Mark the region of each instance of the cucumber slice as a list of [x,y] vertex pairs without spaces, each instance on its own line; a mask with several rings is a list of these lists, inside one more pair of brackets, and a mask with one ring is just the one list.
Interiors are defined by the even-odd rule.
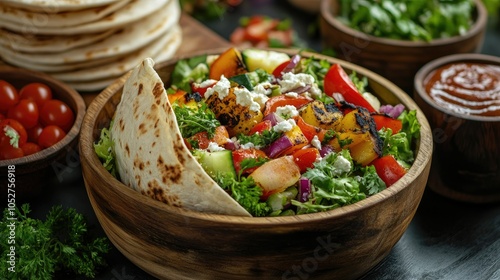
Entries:
[[278,66],[284,62],[290,60],[290,58],[287,54],[273,51],[253,49],[246,49],[241,52],[243,61],[247,67],[248,71],[254,71],[259,68],[264,70],[268,73],[272,74],[273,70]]
[[203,150],[196,150],[196,156],[198,160],[204,169],[211,177],[215,177],[219,173],[228,173],[234,175],[236,178],[236,172],[233,163],[232,152],[229,150],[224,150],[220,151],[210,152]]

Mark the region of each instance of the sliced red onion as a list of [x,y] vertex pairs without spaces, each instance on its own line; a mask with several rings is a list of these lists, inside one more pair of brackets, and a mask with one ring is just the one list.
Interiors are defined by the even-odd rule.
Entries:
[[238,147],[236,143],[230,140],[231,141],[226,142],[224,145],[224,147],[225,149],[233,151],[238,149]]
[[263,120],[269,120],[271,121],[271,125],[274,126],[281,121],[283,121],[283,118],[273,112],[274,113],[267,114],[269,115],[264,116]]
[[344,96],[340,93],[333,93],[332,96],[337,103],[339,103],[343,101],[345,101],[345,100]]
[[308,91],[311,87],[311,85],[307,84],[308,85],[298,87],[294,89],[290,90],[286,92],[283,93],[291,92],[294,92],[298,94],[300,94]]
[[398,104],[394,106],[393,106],[389,104],[385,105],[382,105],[379,110],[381,113],[385,113],[386,114],[393,118],[398,118],[404,110],[405,108],[406,107],[402,104]]
[[327,155],[333,152],[334,152],[334,150],[332,146],[328,145],[322,145],[321,149],[320,150],[320,155],[321,157],[325,157]]
[[270,146],[264,149],[265,154],[271,158],[275,158],[277,156],[282,152],[287,149],[293,146],[293,144],[291,140],[285,135],[279,138],[275,141],[269,145]]
[[292,56],[290,60],[290,63],[286,65],[284,69],[283,69],[281,73],[285,73],[290,72],[295,68],[300,61],[301,57],[299,54],[296,54]]
[[309,200],[309,197],[311,193],[311,182],[308,178],[302,177],[299,180],[298,194],[297,194],[299,202],[305,202]]

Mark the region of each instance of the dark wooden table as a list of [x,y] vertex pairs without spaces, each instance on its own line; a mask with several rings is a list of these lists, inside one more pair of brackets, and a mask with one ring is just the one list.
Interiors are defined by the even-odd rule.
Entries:
[[[500,204],[479,205],[454,201],[426,190],[417,212],[408,229],[387,257],[361,279],[414,279],[487,280],[500,279]],[[290,18],[301,38],[314,50],[321,51],[321,44],[317,36],[311,36],[308,30],[314,27],[317,17],[295,9],[284,0],[245,0],[239,8],[226,14],[221,18],[203,24],[228,41],[230,32],[235,28],[240,17],[255,14],[263,14],[279,18]],[[67,166],[58,171],[45,195],[33,203],[34,212],[42,217],[51,206],[60,204],[74,208],[88,217],[92,230],[99,234],[103,234],[87,198],[80,171],[77,151],[71,156],[67,157]],[[109,266],[98,275],[96,279],[125,280],[154,279],[129,261],[113,247],[108,259]],[[500,25],[497,20],[491,18],[482,52],[487,54],[500,56]]]

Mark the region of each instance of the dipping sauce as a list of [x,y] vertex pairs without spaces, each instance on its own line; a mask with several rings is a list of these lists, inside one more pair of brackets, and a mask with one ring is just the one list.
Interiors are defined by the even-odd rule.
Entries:
[[500,116],[500,66],[477,63],[453,63],[442,66],[428,76],[425,82],[425,90],[433,100],[440,106],[460,114],[469,115],[492,116]]

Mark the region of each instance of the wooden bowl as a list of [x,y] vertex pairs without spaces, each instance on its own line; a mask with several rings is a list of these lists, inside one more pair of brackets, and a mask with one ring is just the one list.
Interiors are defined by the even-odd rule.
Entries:
[[[98,219],[110,240],[132,262],[155,277],[166,279],[296,279],[308,276],[312,279],[355,279],[362,275],[382,260],[401,237],[414,215],[426,185],[431,162],[432,138],[427,120],[410,97],[389,81],[370,71],[350,63],[318,54],[303,52],[304,57],[313,56],[340,63],[348,72],[353,70],[369,79],[371,89],[385,103],[395,104],[402,103],[408,108],[418,110],[418,119],[422,125],[421,136],[417,146],[416,161],[404,177],[389,188],[360,202],[327,212],[292,216],[255,218],[210,214],[185,210],[167,205],[139,193],[121,183],[103,168],[93,149],[102,128],[108,125],[120,100],[123,86],[127,76],[122,77],[99,94],[89,106],[82,127],[80,138],[80,152],[84,179],[90,201]],[[176,59],[156,65],[156,69],[167,87]],[[220,54],[223,50],[212,50],[207,54]],[[292,54],[293,50],[280,50]]]
[[433,132],[435,148],[433,164],[429,181],[429,187],[438,193],[456,200],[478,203],[500,202],[500,116],[463,115],[437,105],[429,95],[424,86],[433,72],[440,67],[452,63],[481,63],[500,66],[500,57],[481,54],[456,54],[437,59],[428,63],[417,72],[414,83],[415,89],[415,100],[429,120]]
[[323,0],[321,4],[320,31],[323,47],[334,49],[338,58],[351,62],[369,69],[385,77],[400,87],[410,95],[413,90],[413,78],[417,71],[427,62],[440,57],[456,53],[480,52],[482,46],[487,22],[487,12],[481,0],[476,0],[475,22],[465,35],[442,39],[437,39],[430,42],[418,42],[375,37],[349,27],[336,18],[341,9],[339,0]]
[[[22,86],[32,82],[40,82],[45,84],[51,88],[53,97],[65,102],[73,111],[75,115],[75,121],[72,127],[64,138],[56,144],[37,153],[20,158],[8,160],[0,160],[0,190],[2,199],[8,197],[8,172],[15,176],[9,180],[14,180],[11,185],[15,187],[15,197],[18,205],[23,201],[28,201],[34,198],[44,190],[50,179],[56,175],[57,180],[63,180],[64,176],[65,168],[79,168],[78,159],[78,150],[77,145],[80,128],[82,123],[86,108],[83,98],[72,88],[48,75],[40,72],[3,65],[0,65],[0,78],[10,83],[19,90]],[[9,193],[14,194],[11,190]]]

